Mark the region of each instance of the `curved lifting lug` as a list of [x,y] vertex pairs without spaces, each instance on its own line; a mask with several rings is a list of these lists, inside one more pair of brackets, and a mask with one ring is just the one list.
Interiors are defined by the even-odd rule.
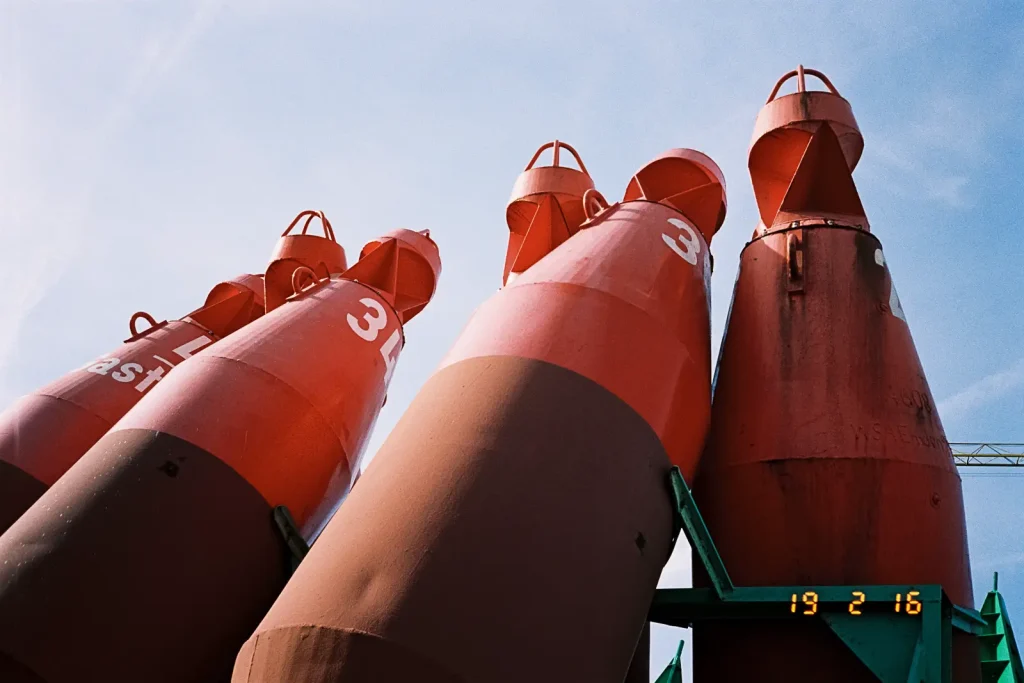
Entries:
[[[509,239],[502,279],[504,285],[529,268],[541,258],[578,231],[589,218],[583,197],[594,189],[594,183],[577,151],[559,139],[540,145],[514,183],[509,203],[506,207],[506,219],[509,230]],[[560,165],[560,151],[564,148],[575,158],[578,168]],[[553,149],[552,166],[537,166],[537,161],[546,149]]]
[[[761,221],[769,232],[795,222],[829,219],[843,225],[867,225],[867,219],[851,175],[862,154],[864,141],[850,104],[822,72],[801,66],[778,79],[756,120],[748,158],[748,165]],[[807,91],[806,74],[818,77],[828,90]],[[779,96],[783,84],[796,77],[796,92]]]
[[325,237],[333,242],[337,242],[331,223],[326,217],[323,211],[315,210],[306,210],[299,213],[288,226],[281,235],[286,237],[304,216],[306,218],[300,234],[306,235],[311,222],[314,218],[319,218],[323,227]]
[[591,221],[603,212],[608,209],[610,205],[604,197],[598,190],[593,188],[586,190],[582,198],[584,212],[587,222]]
[[524,172],[532,169],[542,153],[548,149],[553,148],[553,158],[552,167],[560,167],[560,149],[563,148],[570,152],[578,164],[580,171],[589,176],[589,174],[578,152],[570,145],[556,139],[556,140],[544,144],[537,150],[524,169]]
[[[320,281],[313,269],[306,266],[298,266],[293,272],[291,278],[291,283],[294,294],[298,294],[305,289],[316,285]],[[305,276],[306,284],[302,284]]]
[[783,84],[793,77],[797,77],[797,92],[806,92],[806,82],[805,75],[808,74],[815,76],[824,84],[830,93],[841,97],[841,95],[825,74],[818,70],[814,69],[805,69],[801,63],[797,69],[789,72],[784,75],[778,80],[766,101],[766,104],[771,103],[776,97]]
[[[137,339],[147,335],[156,330],[166,325],[168,321],[157,322],[150,314],[143,311],[140,311],[133,314],[129,321],[129,327],[131,335],[125,342],[126,343]],[[144,320],[148,323],[148,327],[141,331],[137,331],[137,324],[140,319]]]

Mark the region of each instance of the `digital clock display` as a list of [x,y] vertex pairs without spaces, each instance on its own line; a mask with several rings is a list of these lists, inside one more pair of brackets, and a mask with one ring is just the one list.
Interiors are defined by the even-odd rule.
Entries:
[[[851,591],[850,599],[846,605],[848,613],[854,615],[862,615],[869,605],[876,611],[882,608],[901,614],[912,615],[921,615],[923,604],[919,599],[920,591],[910,591],[884,597],[873,597],[869,600],[868,595],[862,591]],[[792,593],[789,608],[790,613],[812,616],[819,612],[819,595],[811,590],[801,594]]]

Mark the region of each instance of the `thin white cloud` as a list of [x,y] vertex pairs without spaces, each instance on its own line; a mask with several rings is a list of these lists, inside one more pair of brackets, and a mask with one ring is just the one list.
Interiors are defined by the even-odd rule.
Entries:
[[1011,365],[997,372],[991,374],[975,382],[953,395],[939,402],[939,412],[947,420],[961,419],[982,406],[993,402],[1003,397],[1024,385],[1024,357]]
[[978,562],[973,568],[976,573],[980,571],[990,571],[994,570],[1008,572],[1024,568],[1024,552],[1013,552],[1000,555],[987,556],[984,560]]
[[[24,323],[69,266],[84,236],[96,180],[104,174],[106,165],[105,149],[131,116],[140,100],[159,86],[161,79],[178,66],[201,35],[209,28],[223,3],[219,0],[199,2],[183,25],[163,39],[151,41],[129,73],[122,88],[114,94],[98,124],[78,134],[73,131],[68,140],[70,149],[61,157],[65,172],[77,180],[73,186],[58,189],[25,169],[33,169],[48,141],[46,131],[40,130],[36,121],[44,118],[33,111],[27,89],[34,78],[20,61],[20,45],[25,41],[15,21],[7,21],[7,48],[11,73],[7,74],[5,83],[14,95],[0,111],[4,132],[0,144],[5,153],[0,169],[0,179],[8,190],[0,203],[0,219],[11,232],[29,235],[42,224],[52,237],[44,242],[29,240],[19,249],[11,249],[0,257],[0,284],[8,294],[0,302],[0,373],[13,361],[19,336]],[[0,399],[9,399],[14,392],[0,386]]]
[[913,109],[922,113],[914,117],[887,125],[881,134],[871,134],[871,151],[873,162],[886,185],[902,194],[937,201],[956,209],[969,205],[969,178],[964,172],[964,166],[978,163],[985,155],[988,132],[986,126],[970,119],[969,114],[973,112],[973,102],[966,94],[931,93],[922,96],[920,106]]

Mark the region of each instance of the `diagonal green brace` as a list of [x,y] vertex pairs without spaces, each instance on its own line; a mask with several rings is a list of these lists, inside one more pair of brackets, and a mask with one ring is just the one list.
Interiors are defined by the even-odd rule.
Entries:
[[656,680],[655,683],[682,683],[682,666],[681,659],[684,645],[684,641],[680,640],[675,656],[668,666]]
[[669,473],[669,483],[674,502],[674,522],[673,544],[677,538],[680,530],[684,532],[692,548],[698,555],[709,577],[716,596],[720,599],[725,599],[734,588],[723,561],[718,552],[688,487],[678,467],[673,467]]
[[288,561],[291,573],[293,573],[309,551],[309,547],[304,539],[287,507],[282,505],[274,508],[272,514],[274,523],[286,546],[288,553]]

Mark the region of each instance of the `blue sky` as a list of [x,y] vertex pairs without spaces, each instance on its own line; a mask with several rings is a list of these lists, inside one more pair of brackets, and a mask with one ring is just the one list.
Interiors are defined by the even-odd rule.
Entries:
[[[7,0],[0,5],[0,215],[5,239],[0,258],[0,403],[16,397],[111,349],[126,337],[128,316],[142,308],[160,319],[178,317],[199,305],[212,285],[237,273],[261,271],[278,234],[301,208],[323,208],[352,257],[368,239],[395,227],[428,228],[440,246],[444,269],[435,301],[407,328],[407,343],[369,451],[374,451],[455,338],[472,310],[499,286],[505,243],[504,209],[514,178],[539,144],[557,137],[576,146],[605,196],[620,197],[632,172],[667,147],[690,146],[710,154],[722,167],[728,180],[730,213],[714,243],[713,338],[717,350],[741,248],[757,219],[745,163],[754,118],[778,76],[800,63],[823,70],[852,103],[867,145],[855,176],[874,231],[881,239],[950,440],[1024,440],[1024,290],[1020,176],[1024,175],[1024,10],[1017,2],[647,2],[632,0],[549,3],[274,1],[203,2]],[[975,586],[980,595],[997,568],[1012,612],[1024,620],[1024,524],[1020,524],[1024,478],[965,476]],[[661,628],[654,635],[654,662],[668,662],[680,632]],[[679,551],[666,569],[662,585],[686,585],[689,553]]]

